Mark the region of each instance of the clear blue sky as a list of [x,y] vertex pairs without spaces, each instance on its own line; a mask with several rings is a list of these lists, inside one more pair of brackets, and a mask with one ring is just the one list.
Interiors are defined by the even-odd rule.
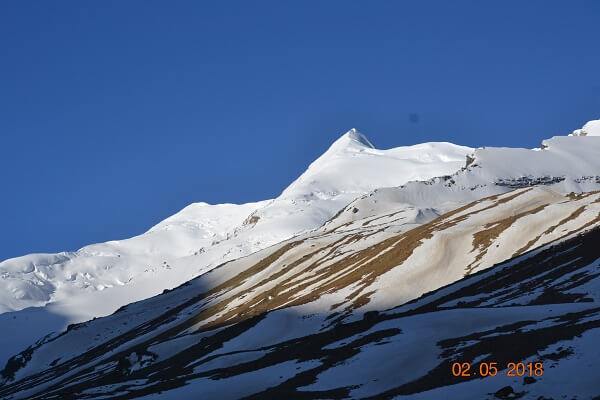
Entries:
[[86,244],[137,235],[191,202],[244,202],[275,197],[341,134],[353,126],[365,133],[378,148],[385,148],[427,141],[451,141],[459,144],[534,147],[544,138],[567,133],[600,114],[600,1],[474,1],[470,2],[426,1],[239,1],[7,1],[0,1],[0,259],[29,253],[74,250]]

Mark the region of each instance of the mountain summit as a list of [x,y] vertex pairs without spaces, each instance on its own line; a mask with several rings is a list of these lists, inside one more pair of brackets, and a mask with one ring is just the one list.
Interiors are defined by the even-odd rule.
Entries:
[[375,147],[365,135],[361,133],[356,129],[352,128],[338,139],[330,148],[342,148],[348,146],[358,145],[362,147],[366,147],[374,149]]

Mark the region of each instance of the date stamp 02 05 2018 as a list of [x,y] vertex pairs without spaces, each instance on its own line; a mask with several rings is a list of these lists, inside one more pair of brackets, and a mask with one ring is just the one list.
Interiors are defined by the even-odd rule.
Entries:
[[[497,362],[482,362],[472,367],[470,363],[466,362],[453,362],[451,368],[451,372],[454,377],[469,377],[478,376],[482,377],[493,376],[497,376],[499,372]],[[525,376],[536,377],[542,376],[544,371],[542,362],[531,362],[527,363],[519,362],[508,362],[506,367],[501,370],[505,372],[507,376],[513,376],[518,377]]]

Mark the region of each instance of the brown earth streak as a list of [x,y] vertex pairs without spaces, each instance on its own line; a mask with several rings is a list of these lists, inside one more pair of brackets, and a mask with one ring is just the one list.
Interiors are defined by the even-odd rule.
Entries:
[[[315,300],[325,294],[339,291],[350,287],[354,289],[342,303],[336,304],[334,308],[349,303],[343,312],[347,313],[368,303],[372,293],[360,294],[381,275],[406,261],[423,241],[432,237],[434,232],[446,229],[474,215],[511,200],[531,190],[527,189],[497,200],[502,195],[495,195],[466,205],[404,233],[391,237],[362,250],[349,255],[337,261],[333,261],[343,245],[363,239],[369,235],[352,234],[324,247],[320,247],[288,264],[283,264],[279,269],[251,287],[240,292],[234,297],[229,297],[203,310],[194,317],[194,323],[199,323],[213,317],[218,316],[202,326],[201,330],[237,322],[277,308],[304,304]],[[275,252],[226,282],[211,290],[209,294],[224,293],[240,285],[249,278],[264,271],[293,248],[307,241],[301,240],[284,245]],[[455,217],[458,214],[469,209],[482,201],[495,201],[487,207]],[[256,291],[289,273],[281,282],[275,283],[271,289],[260,291],[258,295],[250,296]],[[249,297],[249,299],[226,311],[229,304],[236,299]],[[304,263],[309,264],[297,271],[292,270]],[[323,251],[328,251],[325,255],[317,258],[316,256]],[[307,272],[314,273],[307,280],[306,276]],[[300,292],[314,286],[304,294]]]
[[[559,227],[571,220],[573,220],[583,213],[587,206],[581,206],[573,212],[567,217],[563,219],[556,224],[550,227],[545,231],[541,234],[532,239],[524,246],[515,252],[512,257],[515,257],[525,252],[533,246],[543,235],[547,235],[551,233]],[[577,199],[583,198],[582,196]]]
[[465,275],[471,274],[472,270],[479,266],[479,263],[485,255],[495,239],[497,239],[500,234],[514,224],[514,222],[527,215],[535,214],[543,210],[548,205],[542,205],[533,209],[508,217],[507,218],[484,225],[484,230],[477,232],[473,235],[473,251],[479,251],[474,261],[468,266],[467,266]]
[[572,192],[567,195],[568,196],[570,200],[580,200],[584,198],[588,197],[592,195],[600,193],[600,191],[592,191],[590,192],[586,192],[578,193]]

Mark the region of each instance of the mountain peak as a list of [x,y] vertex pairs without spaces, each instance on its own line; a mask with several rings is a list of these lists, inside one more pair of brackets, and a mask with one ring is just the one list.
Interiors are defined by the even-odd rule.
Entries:
[[572,132],[569,136],[600,136],[600,120],[591,120],[586,123],[581,129],[578,129]]
[[369,140],[366,136],[359,132],[356,128],[352,128],[341,137],[340,139],[346,138],[347,139],[369,148],[375,148],[374,146]]

